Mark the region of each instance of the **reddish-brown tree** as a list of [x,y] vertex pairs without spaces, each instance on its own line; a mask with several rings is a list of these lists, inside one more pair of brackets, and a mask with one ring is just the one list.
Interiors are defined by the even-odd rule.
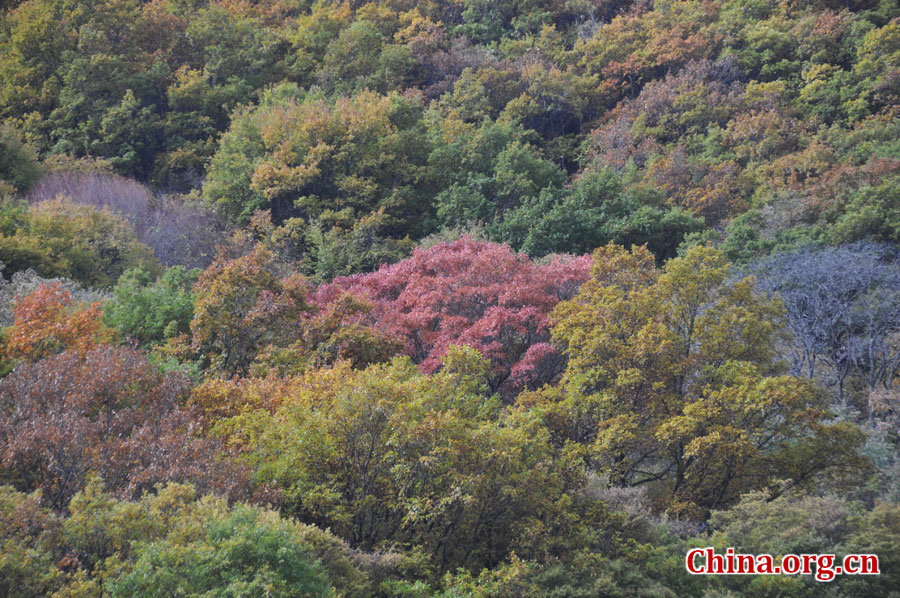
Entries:
[[189,481],[208,489],[235,495],[245,488],[246,477],[243,470],[218,458],[222,448],[218,441],[195,435],[200,423],[194,412],[182,405],[190,384],[185,376],[173,373],[163,374],[138,350],[100,344],[84,353],[72,349],[33,364],[23,363],[0,383],[0,473],[26,492],[40,488],[44,497],[54,509],[64,509],[73,495],[82,488],[89,472],[97,472],[111,490],[124,497],[134,497],[161,481]]

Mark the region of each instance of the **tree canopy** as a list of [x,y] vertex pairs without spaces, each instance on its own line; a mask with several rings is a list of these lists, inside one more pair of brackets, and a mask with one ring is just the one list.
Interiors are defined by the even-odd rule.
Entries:
[[[900,522],[900,269],[900,2],[880,0],[0,0],[0,595],[21,598],[276,596],[355,598],[660,597],[897,598]],[[878,554],[882,573],[817,581],[816,575],[700,576],[684,571],[686,551],[708,547],[758,554]]]

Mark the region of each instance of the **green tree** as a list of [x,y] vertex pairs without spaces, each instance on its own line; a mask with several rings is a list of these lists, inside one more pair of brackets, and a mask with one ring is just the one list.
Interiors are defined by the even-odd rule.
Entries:
[[650,250],[661,261],[674,256],[677,248],[685,236],[705,228],[703,221],[680,208],[666,208],[656,197],[642,198],[638,192],[624,189],[620,174],[605,169],[585,175],[566,190],[546,189],[535,199],[510,212],[506,218],[494,227],[496,236],[529,254],[538,256],[553,253],[585,254],[610,242],[626,246],[646,244]]
[[437,225],[447,228],[465,226],[469,223],[479,221],[489,223],[500,221],[511,210],[536,199],[543,189],[561,187],[565,177],[564,172],[541,156],[538,150],[526,142],[524,132],[517,126],[507,123],[496,123],[487,119],[479,124],[466,123],[453,116],[440,120],[436,114],[431,114],[429,122],[434,148],[428,159],[428,176],[439,192],[434,199]]
[[855,101],[858,110],[865,104],[874,109],[895,105],[900,99],[900,31],[900,18],[895,18],[881,28],[873,29],[866,34],[858,48],[858,60],[853,69],[862,79],[867,93]]
[[315,222],[308,230],[306,236],[310,246],[309,254],[311,274],[319,281],[327,282],[338,276],[374,271],[384,264],[394,263],[409,255],[414,245],[409,238],[395,240],[387,236],[388,220],[382,209],[362,217],[352,224],[348,230],[335,225],[329,229],[321,222]]
[[296,536],[292,525],[250,507],[238,506],[223,518],[210,522],[200,537],[187,541],[175,537],[162,542],[146,544],[138,549],[134,566],[129,572],[115,578],[106,587],[109,596],[125,598],[138,595],[150,597],[167,597],[174,593],[187,597],[219,596],[223,598],[236,598],[249,595],[263,595],[281,598],[305,598],[333,596],[325,574],[319,564],[313,562],[306,547]]
[[29,190],[37,181],[41,173],[41,168],[37,161],[36,154],[32,148],[22,143],[18,135],[9,127],[0,127],[0,196],[8,194],[23,193]]
[[[472,349],[450,348],[438,375],[422,375],[407,357],[356,371],[346,362],[331,369],[311,371],[288,382],[289,388],[279,391],[285,400],[271,411],[253,406],[236,416],[219,420],[214,429],[247,448],[247,461],[256,469],[259,481],[279,485],[283,489],[282,510],[330,528],[362,550],[385,548],[397,542],[425,555],[438,571],[443,572],[462,566],[477,569],[498,564],[512,551],[527,557],[555,553],[577,544],[576,533],[586,533],[581,539],[587,546],[598,540],[583,528],[574,532],[567,519],[574,513],[582,514],[587,527],[605,524],[603,508],[574,491],[583,483],[578,468],[555,462],[545,430],[525,412],[503,410],[497,398],[487,396],[487,363]],[[235,407],[252,403],[239,392],[229,395]]]
[[382,50],[382,35],[374,24],[365,20],[357,20],[341,31],[337,38],[330,43],[317,72],[318,79],[326,88],[345,93],[358,91],[368,87],[374,87],[374,76],[378,68],[379,56]]
[[169,267],[156,281],[147,270],[139,268],[126,271],[113,289],[113,297],[103,305],[104,321],[127,337],[134,338],[144,345],[151,345],[188,332],[193,313],[193,295],[191,287],[201,272],[197,269],[188,270],[181,266]]
[[235,219],[246,220],[258,209],[270,209],[276,224],[296,215],[309,221],[320,218],[330,223],[361,218],[380,208],[389,219],[392,236],[401,236],[418,230],[428,209],[424,188],[417,184],[429,150],[422,129],[422,99],[414,94],[384,96],[368,91],[331,101],[316,97],[296,98],[297,89],[284,86],[273,90],[259,108],[237,115],[211,163],[203,191],[205,197]]
[[67,512],[58,516],[40,506],[40,494],[26,495],[0,485],[0,568],[4,573],[0,585],[6,595],[24,598],[53,595],[71,597],[158,595],[203,596],[231,596],[264,595],[302,597],[338,595],[350,598],[369,598],[375,590],[373,580],[351,560],[356,558],[347,545],[328,532],[278,516],[277,512],[240,503],[234,504],[214,495],[200,496],[192,485],[162,484],[136,502],[119,500],[102,490],[103,480],[94,477],[73,499]]

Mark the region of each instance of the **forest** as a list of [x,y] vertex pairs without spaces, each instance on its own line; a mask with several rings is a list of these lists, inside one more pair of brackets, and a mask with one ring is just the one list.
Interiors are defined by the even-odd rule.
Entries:
[[[0,0],[0,595],[12,598],[750,598],[900,598],[900,2],[881,0]],[[687,551],[705,547],[756,554],[875,554],[881,574],[816,579],[813,575],[690,575],[684,565]]]

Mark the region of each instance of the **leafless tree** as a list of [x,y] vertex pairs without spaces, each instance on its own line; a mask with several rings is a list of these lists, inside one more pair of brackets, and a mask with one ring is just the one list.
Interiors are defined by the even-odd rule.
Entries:
[[751,266],[751,270],[757,274],[761,288],[780,296],[786,307],[788,325],[794,335],[788,354],[794,373],[812,378],[824,367],[828,384],[836,386],[841,405],[846,405],[845,382],[850,374],[859,375],[871,391],[877,387],[890,388],[900,363],[900,264],[896,249],[884,244],[861,242],[840,247],[808,249],[774,255]]
[[29,202],[37,202],[62,195],[78,203],[119,212],[128,220],[141,241],[153,249],[160,261],[167,265],[183,265],[189,267],[206,267],[215,257],[216,247],[227,234],[227,227],[212,211],[201,205],[186,201],[181,197],[156,195],[148,188],[133,180],[105,172],[83,172],[55,171],[46,175],[28,196]]

